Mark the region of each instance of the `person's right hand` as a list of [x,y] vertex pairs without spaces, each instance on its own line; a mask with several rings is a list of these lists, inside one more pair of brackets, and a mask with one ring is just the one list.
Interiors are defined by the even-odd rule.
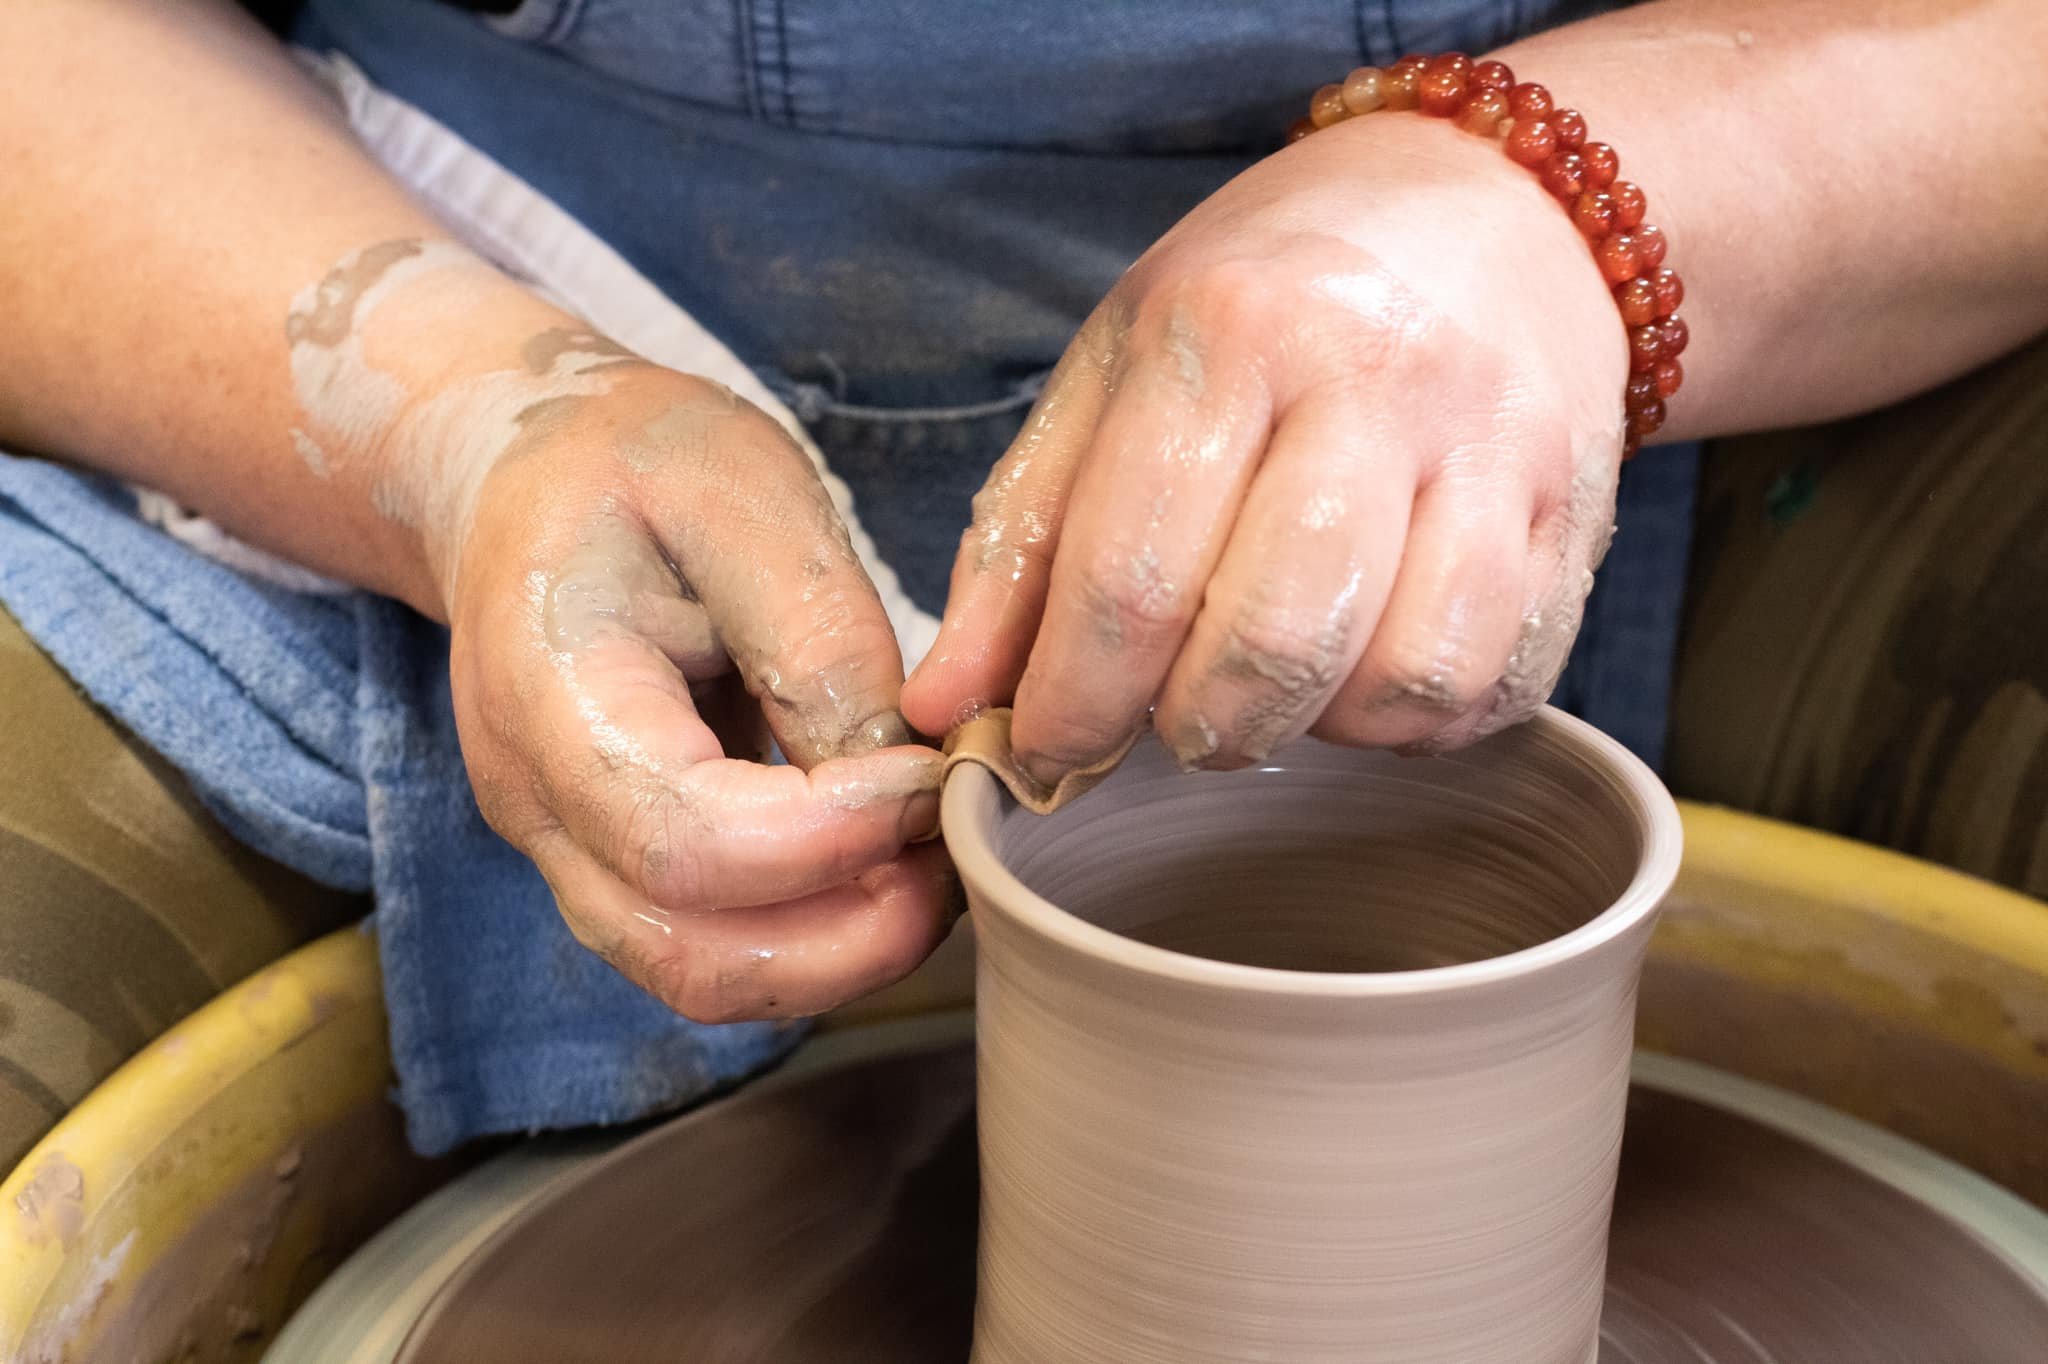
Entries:
[[[429,548],[444,581],[457,721],[476,796],[489,822],[539,866],[576,937],[675,1010],[702,1022],[812,1014],[894,980],[926,956],[951,926],[951,872],[938,845],[905,846],[935,827],[940,754],[913,744],[897,709],[902,664],[891,626],[809,459],[774,420],[717,384],[628,360],[611,360],[609,392],[527,405],[516,438],[481,471],[459,472],[450,485],[470,490],[445,502],[446,537]],[[764,721],[791,765],[765,765]]]

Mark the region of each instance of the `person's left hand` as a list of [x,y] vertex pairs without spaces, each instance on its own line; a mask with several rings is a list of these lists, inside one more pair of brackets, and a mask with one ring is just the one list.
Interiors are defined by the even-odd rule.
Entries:
[[1076,337],[1019,437],[980,493],[956,563],[942,634],[903,692],[904,714],[924,733],[943,733],[980,707],[1014,701],[1013,741],[1020,764],[1043,785],[1113,754],[1150,720],[1187,768],[1244,766],[1306,731],[1346,744],[1435,749],[1460,745],[1534,713],[1555,685],[1611,527],[1628,355],[1614,303],[1570,216],[1494,142],[1413,115],[1353,119],[1251,168],[1191,213],[1129,271]]

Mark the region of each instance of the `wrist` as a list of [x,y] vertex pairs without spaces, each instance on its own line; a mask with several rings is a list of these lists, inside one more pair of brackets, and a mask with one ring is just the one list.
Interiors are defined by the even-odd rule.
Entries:
[[354,525],[366,562],[356,579],[445,621],[454,576],[480,484],[546,413],[558,414],[561,401],[603,394],[619,365],[645,364],[452,242],[401,238],[355,251],[295,299],[286,326],[298,412],[290,439],[309,471],[340,495],[342,524]]
[[[1448,54],[1408,56],[1388,68],[1363,67],[1318,90],[1305,117],[1289,131],[1290,145],[1321,131],[1327,139],[1348,124],[1395,122],[1454,130],[1468,144],[1499,152],[1561,209],[1584,248],[1570,254],[1591,261],[1625,338],[1628,373],[1621,401],[1622,458],[1630,456],[1666,424],[1668,400],[1684,382],[1680,355],[1689,348],[1689,324],[1677,314],[1685,288],[1675,269],[1665,264],[1670,244],[1661,227],[1648,220],[1648,197],[1638,184],[1620,175],[1619,155],[1611,145],[1591,138],[1587,119],[1538,83],[1520,81],[1503,61]],[[1495,272],[1496,280],[1528,279],[1527,269]],[[1495,190],[1506,205],[1516,198],[1503,185]]]

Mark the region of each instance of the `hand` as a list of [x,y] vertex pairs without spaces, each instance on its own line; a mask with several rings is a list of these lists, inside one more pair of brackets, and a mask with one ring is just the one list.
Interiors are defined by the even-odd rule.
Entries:
[[1020,435],[980,493],[956,563],[941,636],[902,694],[906,713],[922,731],[940,733],[979,706],[1015,700],[1013,739],[1020,762],[1042,783],[1111,754],[1148,720],[1188,768],[1243,767],[1305,731],[1345,744],[1431,749],[1460,745],[1534,713],[1560,673],[1610,530],[1620,449],[1625,338],[1603,281],[1566,213],[1497,147],[1433,121],[1392,116],[1353,120],[1256,165],[1196,209],[1133,267],[1077,335]]
[[[602,339],[558,331],[538,347],[589,346],[589,356],[538,355],[556,374],[604,372],[601,392],[495,403],[518,414],[518,430],[441,522],[459,528],[431,554],[446,576],[456,711],[472,782],[485,817],[540,867],[576,937],[677,1011],[705,1022],[814,1013],[904,975],[950,927],[950,870],[937,846],[905,848],[935,826],[940,754],[914,745],[896,709],[902,667],[894,634],[807,456],[772,419],[718,385],[634,362]],[[762,764],[769,730],[793,765]]]

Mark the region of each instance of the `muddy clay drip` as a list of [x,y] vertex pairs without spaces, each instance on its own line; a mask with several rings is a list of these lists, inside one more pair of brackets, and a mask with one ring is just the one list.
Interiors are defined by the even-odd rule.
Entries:
[[[944,795],[944,832],[976,913],[983,1212],[975,1364],[1212,1364],[1258,1358],[1379,1364],[1589,1364],[1596,1351],[1607,1212],[1626,1093],[1636,979],[1657,903],[1677,870],[1677,812],[1646,768],[1590,728],[1549,711],[1454,757],[1419,760],[1307,742],[1287,747],[1265,768],[1183,777],[1160,745],[1138,747],[1081,806],[1038,816],[1067,796],[1025,786],[1022,809],[966,764],[985,765],[1009,787],[1002,754],[964,750],[1000,741],[1000,716],[961,731]],[[1568,950],[1514,957],[1585,928]]]
[[297,452],[315,474],[329,478],[338,466],[374,448],[400,414],[408,394],[397,377],[371,366],[366,359],[360,329],[384,300],[410,283],[443,270],[490,276],[490,266],[454,242],[407,238],[380,243],[351,254],[293,299],[284,326],[295,390],[304,422],[290,434]]
[[42,1244],[51,1240],[66,1248],[70,1247],[82,1226],[85,1189],[83,1172],[61,1152],[53,1151],[43,1156],[27,1186],[15,1196],[15,1212],[23,1237],[31,1244]]
[[641,638],[662,651],[695,681],[725,670],[725,653],[710,622],[673,565],[664,558],[648,533],[614,513],[605,513],[587,527],[548,585],[543,624],[550,647],[579,655],[601,639]]

